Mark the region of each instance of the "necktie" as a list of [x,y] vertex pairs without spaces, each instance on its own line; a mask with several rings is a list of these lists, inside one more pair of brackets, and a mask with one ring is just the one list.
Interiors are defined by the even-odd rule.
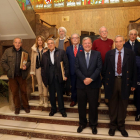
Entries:
[[119,53],[118,57],[117,68],[117,73],[120,74],[122,73],[121,60],[121,52],[117,52]]
[[89,53],[85,53],[87,54],[86,60],[87,66],[88,69],[89,63]]
[[77,50],[77,46],[75,46],[74,51],[74,55],[76,58]]
[[132,42],[132,49],[134,52],[134,42]]

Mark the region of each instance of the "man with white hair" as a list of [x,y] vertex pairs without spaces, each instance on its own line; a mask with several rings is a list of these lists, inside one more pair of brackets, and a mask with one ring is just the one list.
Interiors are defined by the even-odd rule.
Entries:
[[[133,29],[129,31],[129,39],[124,45],[124,47],[128,48],[129,49],[130,49],[135,52],[137,65],[137,68],[139,68],[139,62],[138,64],[139,60],[140,46],[140,42],[137,40],[138,32],[136,29]],[[137,83],[137,87],[135,91],[134,92],[134,103],[137,109],[136,114],[135,121],[139,121],[140,119],[140,95],[139,93],[140,89],[140,85],[138,80]],[[138,71],[139,73],[139,70]],[[139,78],[139,75],[138,76]]]
[[[66,35],[67,31],[65,27],[60,27],[58,30],[59,37],[57,38],[55,42],[56,42],[56,48],[62,49],[62,50],[66,51],[67,47],[71,45],[70,40],[70,38]],[[67,79],[68,78],[66,82],[65,83],[65,87],[64,91],[68,97],[69,95],[70,97],[70,79],[68,75]]]
[[53,116],[57,111],[56,100],[55,95],[57,92],[58,104],[59,110],[63,117],[67,117],[67,115],[65,111],[64,105],[63,94],[63,79],[62,75],[60,62],[63,62],[64,66],[65,74],[65,79],[66,81],[69,74],[69,66],[67,56],[65,51],[57,48],[55,46],[55,40],[53,38],[49,38],[47,41],[48,48],[49,50],[43,54],[42,58],[41,67],[41,73],[43,82],[46,87],[49,86],[50,101],[51,105],[51,113],[50,111],[49,116]]
[[68,47],[67,48],[66,53],[68,57],[70,69],[70,73],[71,85],[71,101],[72,99],[70,106],[72,107],[76,105],[77,99],[77,94],[76,83],[77,77],[76,75],[74,65],[75,67],[75,61],[77,53],[81,52],[82,50],[83,52],[83,46],[79,44],[80,40],[80,36],[76,33],[75,33],[71,35],[71,39],[72,45]]
[[[92,50],[95,50],[100,52],[101,54],[102,60],[102,64],[104,64],[104,62],[105,56],[108,51],[112,49],[113,44],[113,40],[111,39],[109,39],[107,38],[108,32],[105,26],[102,26],[99,30],[100,38],[94,41],[92,46]],[[99,98],[98,101],[98,105],[100,103],[101,99],[101,88],[100,91]],[[105,98],[105,103],[108,104],[108,100],[106,99]]]
[[56,47],[60,49],[62,49],[66,51],[66,49],[69,45],[70,47],[70,38],[67,36],[66,35],[67,31],[65,27],[60,27],[58,30],[59,37],[56,39]]
[[102,80],[104,84],[105,88],[105,96],[108,100],[109,98],[109,111],[110,123],[110,127],[109,132],[108,132],[110,136],[114,136],[115,134],[115,130],[118,129],[124,137],[128,137],[128,134],[126,130],[125,129],[125,121],[127,110],[128,102],[131,91],[134,91],[136,87],[136,81],[137,77],[136,72],[136,61],[135,56],[133,51],[129,49],[123,47],[124,43],[125,43],[124,38],[123,36],[119,35],[117,35],[114,41],[116,49],[111,50],[106,53],[104,65],[102,72],[103,80]]
[[129,31],[129,40],[124,44],[124,48],[125,47],[134,51],[136,56],[138,53],[138,48],[140,47],[140,43],[137,39],[138,31],[135,29],[133,29]]

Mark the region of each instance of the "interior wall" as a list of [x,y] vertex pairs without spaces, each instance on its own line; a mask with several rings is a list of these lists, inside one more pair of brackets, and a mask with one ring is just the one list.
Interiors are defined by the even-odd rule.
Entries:
[[[74,33],[78,33],[81,34],[81,31],[92,31],[98,34],[100,26],[106,26],[108,30],[109,34],[108,37],[112,39],[114,39],[116,35],[123,35],[125,38],[126,40],[127,36],[127,27],[129,23],[130,20],[135,20],[139,18],[140,18],[140,16],[139,12],[140,6],[135,6],[133,7],[129,7],[109,8],[91,9],[81,10],[65,11],[57,12],[39,13],[41,19],[49,23],[54,25],[55,24],[58,29],[60,26],[64,26],[67,30],[67,35],[69,35],[69,36]],[[62,21],[62,17],[65,16],[69,16],[69,21]]]

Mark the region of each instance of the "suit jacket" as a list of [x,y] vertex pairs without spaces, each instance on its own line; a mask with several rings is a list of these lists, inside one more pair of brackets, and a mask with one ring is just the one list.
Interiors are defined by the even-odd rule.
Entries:
[[85,56],[85,52],[83,51],[84,52],[79,52],[76,57],[75,64],[75,69],[77,77],[77,82],[76,87],[79,88],[85,88],[86,85],[85,85],[83,81],[86,78],[90,78],[94,80],[90,83],[89,87],[90,86],[92,88],[99,88],[101,85],[101,79],[100,74],[102,67],[102,61],[100,52],[95,51],[91,50],[90,61],[89,60],[89,65],[88,69],[87,66]]
[[55,48],[54,57],[54,70],[53,72],[51,68],[52,64],[50,58],[50,50],[49,50],[43,54],[42,58],[41,67],[41,73],[43,82],[46,87],[47,87],[47,85],[51,84],[53,79],[56,74],[57,76],[60,84],[61,83],[63,82],[62,73],[61,69],[60,62],[63,61],[65,73],[65,76],[68,77],[69,73],[69,66],[67,56],[65,51],[57,48]]
[[[70,75],[74,75],[75,73],[75,67],[74,69],[75,65],[75,59],[76,57],[74,55],[73,45],[72,45],[68,47],[67,46],[66,53],[68,57],[70,70]],[[84,51],[83,46],[79,44],[78,51],[77,53],[83,51]]]
[[[140,42],[136,40],[135,41],[134,50],[136,57],[138,54],[139,51],[140,53]],[[124,45],[124,47],[132,50],[132,47],[129,41],[129,39]]]
[[[129,99],[129,96],[131,91],[131,87],[136,87],[137,76],[136,75],[136,64],[135,55],[133,51],[129,49],[125,48],[124,49],[124,54],[122,70],[122,78],[121,93],[122,99]],[[113,93],[115,77],[115,53],[116,49],[112,50],[111,50],[106,54],[105,61],[102,73],[104,86],[105,88],[105,97],[108,99],[110,99]]]

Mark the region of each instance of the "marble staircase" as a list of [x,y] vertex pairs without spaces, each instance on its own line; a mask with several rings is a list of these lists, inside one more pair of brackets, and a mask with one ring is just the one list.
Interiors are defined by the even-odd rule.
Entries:
[[[58,111],[54,116],[50,117],[49,114],[51,106],[49,102],[47,109],[41,106],[39,106],[39,98],[38,91],[33,92],[35,93],[31,93],[31,96],[29,102],[31,110],[32,111],[28,114],[23,110],[22,109],[19,115],[15,115],[14,112],[9,109],[9,107],[8,103],[1,107],[0,110],[0,140],[13,140],[11,139],[26,140],[30,139],[33,140],[42,140],[46,139],[53,140],[123,140],[127,138],[122,137],[121,133],[118,131],[116,131],[115,136],[112,137],[108,135],[109,125],[109,123],[108,108],[104,102],[104,94],[102,94],[101,98],[102,100],[99,107],[98,108],[99,115],[98,116],[98,133],[97,135],[93,135],[90,127],[85,128],[82,133],[77,133],[77,129],[79,124],[78,107],[77,105],[73,107],[69,107],[70,101],[70,97],[65,95],[64,96],[66,112],[67,112],[67,116],[65,119]],[[126,126],[126,131],[127,129],[129,135],[128,140],[140,140],[140,121],[138,122],[135,121],[135,113],[136,109],[134,105],[132,104],[133,96],[132,94],[129,98],[130,102],[127,109]],[[87,113],[88,111],[88,104],[87,106]],[[8,137],[7,139],[5,138]]]

